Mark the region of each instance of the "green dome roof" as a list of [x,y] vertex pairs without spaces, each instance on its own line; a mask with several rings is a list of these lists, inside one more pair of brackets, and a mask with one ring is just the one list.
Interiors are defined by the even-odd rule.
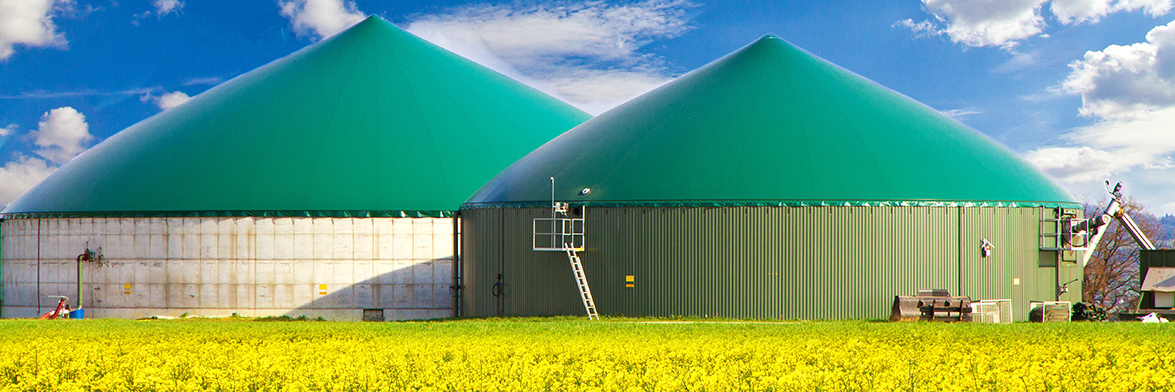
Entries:
[[441,215],[453,210],[487,180],[526,153],[591,117],[575,108],[401,30],[374,15],[347,30],[200,94],[181,106],[163,112],[122,131],[80,155],[9,205],[3,213],[119,213],[235,215],[261,214],[362,215]]
[[595,118],[550,141],[503,171],[466,202],[473,204],[521,203],[531,205],[551,199],[548,177],[556,177],[555,199],[598,205],[1028,205],[1074,203],[1073,198],[1042,173],[993,140],[928,107],[834,65],[771,35]]

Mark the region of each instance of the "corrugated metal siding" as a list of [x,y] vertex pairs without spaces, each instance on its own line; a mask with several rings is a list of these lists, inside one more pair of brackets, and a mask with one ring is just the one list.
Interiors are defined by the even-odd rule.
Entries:
[[[1041,257],[1056,257],[1037,250],[1040,208],[847,207],[779,207],[589,208],[586,215],[586,249],[581,255],[601,315],[660,316],[682,315],[751,318],[821,319],[887,318],[894,294],[912,294],[919,288],[943,288],[977,298],[1013,298],[1026,319],[1027,302],[1053,290],[1057,281],[1053,267],[1038,267]],[[547,209],[476,209],[461,212],[469,231],[465,238],[465,307],[469,316],[496,316],[485,301],[494,301],[489,291],[498,273],[504,274],[504,315],[583,314],[565,254],[531,251],[531,219],[550,215]],[[980,258],[980,238],[986,238],[998,247],[992,257]],[[635,275],[635,288],[625,288],[625,275]],[[1012,276],[1022,277],[1020,286],[1012,286]],[[1081,290],[1070,285],[1071,294]]]
[[[1053,210],[1045,208],[960,208],[961,243],[963,251],[960,255],[960,265],[962,269],[960,292],[976,299],[988,299],[1003,298],[1012,299],[1015,320],[1024,321],[1028,319],[1029,301],[1052,301],[1057,299],[1056,291],[1058,283],[1064,283],[1075,278],[1079,280],[1068,285],[1068,292],[1060,299],[1079,303],[1081,292],[1081,269],[1076,263],[1062,262],[1059,274],[1056,268],[1057,252],[1039,251],[1041,214],[1051,214]],[[989,257],[982,257],[980,243],[985,238],[994,245],[995,249]]]
[[4,268],[3,266],[4,254],[4,245],[7,241],[3,228],[4,226],[4,219],[0,219],[0,317],[3,317],[3,306],[4,300],[3,293],[7,292],[3,272]]

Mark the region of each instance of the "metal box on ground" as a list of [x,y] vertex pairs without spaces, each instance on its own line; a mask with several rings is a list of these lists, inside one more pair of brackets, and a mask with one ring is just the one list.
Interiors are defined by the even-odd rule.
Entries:
[[384,313],[384,309],[364,309],[362,316],[362,321],[385,321]]
[[972,310],[972,321],[980,323],[1013,323],[1012,308],[1012,301],[1009,299],[993,299],[991,300],[983,300],[971,303]]
[[890,321],[971,321],[971,315],[972,311],[970,298],[965,296],[950,296],[946,290],[938,289],[934,290],[919,290],[919,295],[913,296],[895,296],[891,311]]
[[1067,322],[1071,321],[1072,309],[1071,301],[1032,301],[1030,304],[1030,321],[1037,322]]

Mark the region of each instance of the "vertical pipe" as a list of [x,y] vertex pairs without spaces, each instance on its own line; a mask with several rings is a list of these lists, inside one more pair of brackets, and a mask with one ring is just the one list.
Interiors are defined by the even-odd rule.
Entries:
[[[1053,291],[1055,294],[1055,301],[1060,301],[1062,295],[1060,291],[1061,287],[1061,278],[1060,273],[1061,269],[1062,255],[1064,251],[1059,250],[1054,252],[1054,284]],[[1054,209],[1054,219],[1059,219],[1064,215],[1064,211],[1063,207],[1059,206]],[[1056,235],[1060,235],[1059,231]]]
[[[3,237],[3,223],[4,221],[0,215],[0,271],[2,271],[3,255],[3,247],[2,243]],[[0,295],[0,318],[4,317],[3,316],[3,310],[2,312],[4,301],[2,295]],[[2,282],[2,279],[0,279],[0,282]],[[0,287],[2,287],[2,284],[0,284]]]
[[[77,304],[76,309],[82,309],[83,293],[83,274],[81,258],[80,255],[77,261]],[[87,254],[88,252],[88,246],[87,248]]]
[[460,227],[461,221],[459,217],[460,210],[453,212],[453,249],[451,262],[452,270],[451,276],[452,304],[452,317],[460,317],[460,290],[462,289],[460,260],[461,240],[460,236],[462,231]]
[[36,244],[37,253],[37,315],[41,315],[41,295],[42,297],[41,288],[41,223],[42,219],[38,217],[37,224],[37,246]]
[[499,295],[494,297],[496,301],[495,306],[496,316],[503,316],[504,311],[503,298],[505,295],[505,289],[502,281],[506,266],[506,242],[507,235],[505,229],[505,216],[504,209],[497,209],[494,215],[498,225],[498,229],[499,261],[497,275],[497,285],[499,289]]
[[[1055,301],[1060,301],[1062,295],[1060,291],[1061,287],[1061,275],[1060,277],[1062,254],[1064,252],[1059,250],[1054,252],[1054,282],[1053,291],[1055,294]],[[1058,207],[1054,209],[1054,219],[1060,219],[1064,214],[1063,207],[1058,206]],[[1060,235],[1059,231],[1056,235]]]
[[965,207],[959,206],[957,209],[957,220],[958,224],[957,231],[958,242],[957,249],[958,253],[957,266],[957,288],[956,295],[974,295],[974,293],[966,294],[962,293],[963,279],[964,272],[963,263],[964,246],[963,245],[963,215]]

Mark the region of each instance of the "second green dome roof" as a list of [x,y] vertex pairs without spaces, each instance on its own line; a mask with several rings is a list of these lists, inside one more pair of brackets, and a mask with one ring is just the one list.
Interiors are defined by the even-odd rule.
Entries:
[[384,20],[373,16],[341,33],[225,83],[116,134],[66,164],[2,211],[8,214],[199,214],[436,215],[457,209],[479,186],[523,155],[590,117],[573,107],[403,31]]
[[767,36],[740,50],[593,119],[543,145],[502,172],[467,201],[470,205],[535,204],[551,198],[548,177],[556,177],[555,199],[599,205],[940,205],[944,204],[1017,205],[1071,204],[1074,199],[1037,169],[991,139],[930,108],[818,58],[774,36]]

